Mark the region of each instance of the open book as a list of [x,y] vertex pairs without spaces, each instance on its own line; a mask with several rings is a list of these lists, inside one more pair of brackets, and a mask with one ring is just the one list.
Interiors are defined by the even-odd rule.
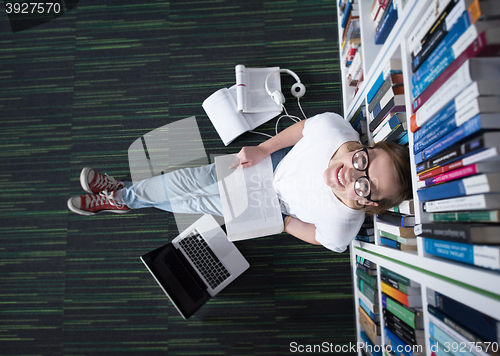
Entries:
[[237,104],[238,110],[246,113],[269,112],[282,112],[282,107],[275,102],[267,92],[265,88],[265,80],[270,73],[277,72],[269,77],[268,84],[270,92],[281,91],[281,83],[280,78],[279,67],[263,68],[250,68],[240,65],[235,66],[237,91]]
[[273,185],[273,173],[271,157],[269,155],[257,165],[247,168],[230,168],[235,162],[239,163],[236,154],[215,157],[215,163],[227,234],[230,241],[235,241],[277,234],[283,232],[283,223],[279,200]]
[[[263,124],[276,116],[281,112],[281,108],[272,112],[254,113],[245,113],[238,111],[237,107],[236,92],[236,84],[230,88],[226,88],[220,89],[211,95],[203,102],[202,106],[222,140],[225,146],[226,146],[243,133],[251,130]],[[269,95],[265,94],[270,98]]]

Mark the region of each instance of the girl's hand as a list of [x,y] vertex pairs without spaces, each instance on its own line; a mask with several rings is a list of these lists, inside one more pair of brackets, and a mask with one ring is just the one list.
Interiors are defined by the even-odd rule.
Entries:
[[229,167],[230,169],[234,168],[238,166],[242,168],[252,167],[260,162],[264,158],[268,155],[265,149],[259,146],[249,146],[247,147],[243,147],[237,155],[238,160]]

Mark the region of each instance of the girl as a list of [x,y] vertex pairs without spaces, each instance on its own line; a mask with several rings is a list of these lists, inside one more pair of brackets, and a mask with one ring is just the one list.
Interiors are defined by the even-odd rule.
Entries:
[[[243,168],[255,165],[268,155],[272,157],[274,172],[273,184],[280,200],[282,212],[285,216],[284,231],[306,242],[323,246],[336,252],[343,252],[356,235],[364,220],[365,213],[376,214],[411,198],[411,179],[409,153],[406,147],[392,143],[381,142],[371,147],[363,147],[359,142],[359,135],[346,120],[334,113],[325,113],[294,124],[274,137],[255,147],[243,147],[237,155],[240,161],[239,166]],[[167,211],[183,213],[202,213],[223,216],[214,165],[183,169],[136,183],[124,183],[85,167],[81,175],[81,182],[84,189],[92,194],[69,198],[68,203],[69,210],[84,215],[93,215],[100,212],[124,213],[132,209],[147,207],[156,207]]]

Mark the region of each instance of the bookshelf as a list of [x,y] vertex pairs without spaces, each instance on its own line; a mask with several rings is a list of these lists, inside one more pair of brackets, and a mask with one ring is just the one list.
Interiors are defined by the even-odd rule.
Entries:
[[[424,248],[425,238],[417,236],[417,251],[401,251],[381,245],[381,237],[377,230],[377,217],[374,221],[375,233],[375,241],[371,243],[354,240],[350,247],[353,276],[358,342],[364,342],[360,335],[362,329],[359,321],[359,290],[356,286],[356,261],[358,256],[377,264],[377,291],[380,301],[382,297],[381,288],[381,267],[387,268],[421,285],[422,308],[425,331],[425,346],[423,354],[431,355],[429,323],[429,313],[427,309],[427,290],[434,290],[495,319],[500,321],[500,272],[443,259],[425,253]],[[406,115],[409,129],[412,110],[412,77],[410,49],[408,48],[407,39],[428,8],[434,4],[434,0],[394,0],[394,6],[399,17],[383,45],[376,45],[374,41],[376,25],[372,18],[372,0],[357,0],[361,43],[360,49],[363,75],[363,80],[357,88],[349,86],[347,78],[349,70],[342,58],[342,48],[340,49],[341,73],[343,90],[344,118],[351,121],[361,106],[366,105],[368,92],[382,72],[385,65],[393,58],[400,58],[402,63],[402,71],[404,79]],[[413,134],[409,131],[408,144],[410,149],[416,228],[421,224],[430,222],[429,214],[422,211],[422,205],[418,200],[416,184],[418,180],[413,152]],[[339,43],[343,43],[342,12],[338,9]],[[381,345],[385,345],[387,338],[384,331],[384,321],[380,310]],[[373,138],[368,134],[368,143],[373,144]]]

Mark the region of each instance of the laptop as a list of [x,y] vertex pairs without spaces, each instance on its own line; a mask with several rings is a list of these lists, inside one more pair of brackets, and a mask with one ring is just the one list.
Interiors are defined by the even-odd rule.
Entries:
[[140,257],[142,261],[184,319],[188,319],[209,300],[216,295],[247,269],[249,268],[249,264],[233,243],[228,240],[226,235],[212,215],[204,215],[180,234],[171,242]]

